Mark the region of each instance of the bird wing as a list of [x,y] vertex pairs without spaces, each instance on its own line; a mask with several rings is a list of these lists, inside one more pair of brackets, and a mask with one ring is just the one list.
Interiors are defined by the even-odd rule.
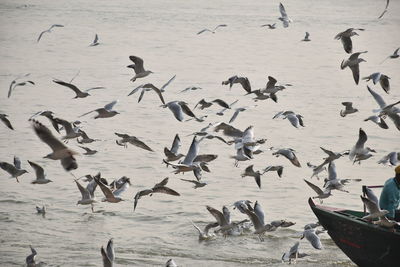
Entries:
[[[240,83],[243,88],[246,92],[250,93],[252,92],[251,89],[251,85],[249,79],[246,77],[237,77],[239,78],[235,79],[235,84],[236,82]],[[231,103],[230,107],[232,105]]]
[[42,31],[39,35],[37,41],[38,43],[42,37],[44,33],[49,32],[49,30],[44,30],[46,31]]
[[180,194],[174,190],[168,187],[164,186],[158,186],[160,187],[153,188],[153,193],[162,193],[171,195],[176,196],[180,196]]
[[169,178],[167,177],[165,178],[160,182],[154,185],[153,189],[157,187],[159,187],[166,186],[169,180]]
[[176,134],[172,144],[171,150],[170,151],[175,154],[177,154],[179,149],[181,145],[181,141],[179,136],[180,135]]
[[182,164],[189,165],[191,165],[192,164],[194,159],[195,159],[199,152],[199,142],[196,138],[196,136],[194,136],[192,143],[185,158],[182,162]]
[[113,192],[114,197],[115,196],[119,196],[129,188],[130,184],[128,182],[124,182],[123,185],[121,185],[118,189]]
[[30,165],[35,171],[35,172],[37,179],[44,179],[45,177],[44,173],[44,169],[39,165],[33,162],[28,160],[28,162]]
[[208,29],[204,29],[200,31],[196,34],[198,35],[205,32],[206,31],[212,32],[212,31]]
[[115,254],[113,244],[113,239],[111,238],[108,242],[106,251],[107,253],[107,255],[111,262],[113,262],[115,258]]
[[260,219],[255,212],[248,210],[250,209],[244,208],[244,211],[248,217],[249,217],[253,224],[256,230],[263,228],[265,226],[261,223]]
[[219,24],[221,25],[217,25],[214,29],[214,31],[220,27],[227,27],[227,24]]
[[140,103],[140,102],[144,96],[144,95],[147,90],[143,88],[142,89],[138,99],[138,103]]
[[128,95],[129,96],[135,93],[143,87],[145,85],[141,84],[143,85],[140,85],[131,91]]
[[134,139],[130,139],[129,142],[131,144],[148,151],[152,151],[153,153],[153,150],[143,142],[136,138]]
[[165,101],[162,95],[162,91],[153,85],[153,84],[149,83],[151,84],[147,84],[143,87],[148,88],[149,88],[156,92],[160,99],[163,104],[165,104]]
[[356,65],[352,65],[348,67],[351,69],[355,83],[358,84],[359,82],[359,76],[360,78],[359,69],[359,64],[354,64]]
[[66,132],[67,135],[75,132],[71,123],[65,120],[59,118],[55,118],[54,120],[57,124],[61,124],[64,128]]
[[304,179],[303,180],[319,195],[325,194],[324,193],[319,187],[308,181]]
[[380,210],[377,203],[369,199],[362,196],[361,197],[360,195],[361,199],[365,205],[369,212],[371,214],[375,213],[380,211]]
[[103,262],[103,267],[111,267],[113,266],[113,262],[109,259],[107,253],[104,249],[102,245],[101,250],[101,251]]
[[183,112],[187,115],[191,117],[196,118],[196,116],[191,110],[185,102],[180,101],[179,104],[181,107]]
[[94,44],[98,43],[98,36],[96,33],[95,36],[93,43]]
[[161,92],[164,92],[166,87],[175,79],[176,75],[174,75],[168,82],[163,85],[160,89]]
[[381,77],[379,81],[380,84],[383,90],[387,93],[389,93],[390,88],[389,77],[385,75],[381,75]]
[[183,111],[181,105],[176,102],[170,102],[167,106],[171,111],[176,119],[179,121],[183,121],[184,117],[183,116]]
[[74,91],[77,94],[82,93],[82,91],[74,85],[70,83],[67,83],[63,81],[59,80],[53,80],[53,82],[67,87]]
[[265,223],[264,220],[265,216],[264,212],[261,206],[258,202],[257,200],[254,205],[254,209],[253,207],[255,213],[259,219],[262,225],[266,224]]
[[329,163],[328,170],[328,178],[329,180],[333,180],[337,179],[336,167],[334,161],[332,161]]
[[0,162],[0,168],[1,168],[6,171],[11,175],[12,175],[17,171],[14,165],[11,164],[6,162]]
[[266,85],[266,89],[274,88],[277,82],[277,81],[274,77],[270,76],[268,76],[268,81]]
[[115,100],[110,103],[104,106],[104,109],[108,111],[111,111],[113,108],[118,102],[118,100]]
[[111,199],[115,198],[115,197],[110,188],[109,188],[104,184],[97,178],[94,177],[94,179],[96,182],[100,187],[100,188],[107,199]]
[[232,137],[242,137],[244,133],[240,130],[228,124],[224,123],[221,123],[216,126],[215,126],[214,130],[215,132],[219,132],[221,129],[223,132],[223,134]]
[[3,122],[9,129],[14,130],[13,126],[12,126],[10,121],[5,117],[7,116],[0,116],[0,118]]
[[143,59],[140,58],[135,56],[130,56],[129,59],[135,63],[135,67],[134,69],[136,74],[146,71],[144,69],[144,64]]
[[61,150],[67,148],[64,144],[63,142],[62,142],[54,136],[48,128],[39,122],[35,120],[32,120],[32,125],[35,132],[42,142],[46,143],[53,151],[56,151]]
[[15,156],[14,157],[14,162],[13,162],[15,167],[18,169],[21,169],[21,161],[19,157]]
[[366,192],[365,192],[367,196],[367,198],[378,205],[379,203],[379,201],[377,197],[374,193],[369,187],[364,187],[366,188]]
[[82,196],[82,199],[91,199],[91,197],[90,192],[79,183],[78,180],[73,180],[75,181],[80,192]]
[[228,223],[223,213],[216,209],[209,206],[206,206],[207,209],[211,214],[217,221],[220,226],[224,226],[228,225]]
[[384,16],[383,15],[387,12],[387,10],[389,3],[390,0],[387,0],[385,8],[381,15],[377,18],[380,19]]
[[367,88],[368,90],[371,94],[377,103],[380,107],[380,108],[384,108],[386,105],[386,104],[382,97],[374,91],[367,85]]
[[315,249],[322,249],[322,245],[319,236],[317,235],[316,234],[314,229],[309,229],[304,231],[304,234],[306,238],[311,244]]
[[340,38],[344,49],[346,53],[350,54],[351,52],[352,54],[352,41],[350,37],[345,36],[341,36]]
[[92,90],[105,89],[105,87],[99,86],[98,87],[94,87],[86,89],[85,88],[85,92],[88,92]]
[[153,191],[152,189],[147,189],[137,192],[134,198],[134,210],[135,210],[138,203],[138,200],[143,196],[148,195],[154,192]]
[[365,131],[363,131],[360,127],[359,133],[359,137],[356,143],[355,147],[358,148],[363,148],[365,143],[366,143],[367,139],[367,135],[366,135]]
[[16,82],[14,79],[10,84],[8,94],[8,98],[10,98],[13,88],[13,84],[14,86]]
[[214,102],[221,106],[222,107],[229,109],[230,109],[230,106],[224,101],[220,99],[216,99],[211,102]]
[[280,3],[279,8],[279,10],[281,14],[282,18],[286,18],[287,19],[288,17],[285,9],[282,3]]

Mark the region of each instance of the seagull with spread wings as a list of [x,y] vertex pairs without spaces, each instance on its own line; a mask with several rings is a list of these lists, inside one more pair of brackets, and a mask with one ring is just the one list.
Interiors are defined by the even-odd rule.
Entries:
[[36,134],[42,142],[46,143],[46,144],[54,151],[43,158],[48,158],[54,160],[60,160],[63,167],[66,171],[70,171],[78,168],[78,165],[74,156],[78,153],[68,148],[65,144],[55,137],[49,129],[41,123],[37,121],[32,119],[32,126]]
[[59,80],[53,80],[53,82],[71,89],[76,95],[74,98],[74,99],[79,98],[84,98],[91,95],[88,92],[92,90],[103,89],[105,88],[103,87],[94,87],[87,89],[83,91],[81,91],[78,87],[73,84],[69,83]]
[[44,33],[50,33],[53,28],[58,27],[64,27],[64,25],[58,24],[52,24],[50,28],[46,30],[41,32],[37,40],[38,43],[41,39]]
[[221,27],[227,27],[227,25],[225,24],[219,24],[221,25],[217,25],[213,30],[210,30],[206,28],[198,32],[197,35],[201,34],[202,33],[207,32],[207,31],[212,33],[215,34],[216,30]]
[[134,64],[129,65],[126,67],[131,68],[135,71],[135,76],[132,78],[131,79],[132,82],[136,81],[136,79],[141,78],[143,78],[154,72],[149,70],[145,70],[144,67],[144,61],[140,57],[134,56],[129,56],[129,58]]

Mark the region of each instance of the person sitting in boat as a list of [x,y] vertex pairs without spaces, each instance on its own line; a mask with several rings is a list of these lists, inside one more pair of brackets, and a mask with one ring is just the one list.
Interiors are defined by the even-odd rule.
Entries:
[[398,209],[400,202],[400,164],[395,169],[395,177],[388,179],[385,183],[379,199],[379,205],[382,210],[386,210],[390,212],[386,216],[387,218],[397,220],[395,221],[400,221],[400,211]]

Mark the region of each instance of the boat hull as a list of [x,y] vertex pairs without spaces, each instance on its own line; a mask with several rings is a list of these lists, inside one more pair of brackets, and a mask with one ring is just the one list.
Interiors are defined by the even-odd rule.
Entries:
[[354,215],[348,212],[341,211],[336,209],[331,209],[316,205],[310,197],[309,202],[310,206],[321,224],[328,232],[332,239],[341,250],[355,263],[359,266],[366,267],[400,266],[400,233],[389,230],[365,221]]

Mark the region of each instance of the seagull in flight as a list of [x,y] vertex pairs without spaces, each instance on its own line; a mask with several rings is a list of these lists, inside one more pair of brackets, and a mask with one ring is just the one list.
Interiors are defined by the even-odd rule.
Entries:
[[342,102],[342,106],[343,105],[345,106],[345,110],[341,110],[340,112],[340,116],[344,117],[349,114],[351,114],[359,111],[358,110],[358,109],[352,107],[353,103],[351,102]]
[[286,12],[285,8],[282,3],[280,3],[279,8],[280,14],[281,12],[281,17],[277,18],[282,21],[284,29],[285,28],[287,28],[292,21],[288,16]]
[[64,25],[58,24],[52,24],[50,28],[40,33],[39,37],[38,37],[37,41],[38,43],[41,39],[44,33],[50,33],[53,28],[58,27],[64,27]]
[[131,79],[132,82],[136,81],[136,79],[145,77],[154,72],[147,70],[144,69],[144,61],[140,57],[134,56],[129,56],[129,58],[134,64],[129,65],[126,67],[131,68],[135,71],[135,76],[132,78]]
[[276,29],[276,23],[272,23],[274,24],[264,24],[259,27],[266,27],[267,25],[268,29]]
[[92,112],[96,112],[99,114],[95,116],[94,119],[103,118],[109,118],[121,113],[114,110],[113,111],[113,107],[118,103],[118,100],[116,100],[106,105],[102,108],[99,108],[95,110],[90,111],[79,116],[80,117],[84,116]]
[[24,80],[20,82],[17,82],[17,80],[22,79],[20,78],[26,77],[30,75],[30,73],[26,74],[22,76],[19,76],[13,80],[10,84],[8,94],[8,98],[10,98],[13,90],[17,87],[20,86],[24,86],[28,84],[35,85],[35,82],[34,82],[30,80]]
[[304,179],[303,179],[307,184],[308,185],[317,193],[317,196],[312,197],[313,199],[318,198],[319,198],[321,204],[323,202],[322,199],[327,198],[330,196],[331,196],[331,190],[329,189],[325,189],[324,187],[324,192],[321,188],[314,184]]
[[188,106],[186,102],[182,101],[172,101],[160,106],[164,108],[168,107],[171,111],[176,119],[179,121],[183,121],[184,119],[184,114],[185,114],[193,118],[197,119],[196,115],[194,114]]
[[86,91],[81,91],[78,87],[73,84],[69,83],[59,80],[53,80],[53,82],[58,84],[69,88],[74,91],[76,95],[74,98],[74,99],[79,98],[84,98],[91,95],[88,92],[92,90],[100,89],[104,89],[104,87],[94,87],[84,90]]
[[351,37],[358,34],[359,33],[355,32],[356,30],[363,31],[364,31],[364,29],[358,28],[357,29],[353,28],[350,28],[346,30],[337,34],[334,38],[334,39],[339,40],[341,40],[344,49],[346,53],[351,54],[353,49]]
[[227,25],[225,24],[219,24],[221,25],[217,25],[213,30],[210,30],[206,28],[198,32],[197,35],[198,35],[207,31],[212,33],[215,34],[216,30],[221,27],[227,27]]
[[393,59],[398,58],[400,56],[399,53],[400,48],[398,48],[392,53],[394,54],[390,55],[385,59],[381,62],[381,64],[385,61],[390,58]]
[[135,210],[139,200],[142,197],[148,195],[152,196],[152,194],[157,193],[162,193],[171,195],[176,196],[180,196],[180,194],[174,190],[168,187],[166,187],[167,184],[169,179],[170,178],[166,177],[159,183],[158,183],[152,187],[154,188],[142,190],[138,192],[137,193],[134,198],[134,210]]
[[18,177],[29,172],[21,168],[21,162],[19,158],[15,156],[14,155],[14,160],[13,164],[12,164],[5,162],[0,162],[0,168],[7,172],[12,176],[10,177],[16,178],[16,181],[19,183]]
[[46,178],[46,176],[44,172],[44,169],[38,164],[28,160],[28,162],[33,169],[34,169],[36,176],[36,180],[34,180],[30,183],[35,184],[46,184],[50,182],[52,182],[52,180]]
[[372,80],[373,82],[373,84],[375,84],[379,82],[383,90],[388,94],[389,94],[390,86],[389,79],[391,78],[386,75],[379,72],[375,72],[377,73],[372,73],[372,74],[366,77],[362,78],[362,79],[367,81]]
[[363,53],[367,53],[367,51],[363,51],[365,52],[361,52],[353,53],[347,60],[343,60],[340,66],[342,70],[348,67],[351,69],[355,83],[358,85],[360,76],[359,64],[362,62],[366,62],[366,60],[359,58],[359,54],[360,55]]
[[46,144],[54,151],[43,158],[48,158],[54,160],[60,160],[63,167],[66,171],[70,171],[78,168],[78,165],[73,155],[79,154],[65,146],[65,144],[55,137],[49,129],[38,121],[31,119],[32,126],[36,134],[42,142],[46,143]]

